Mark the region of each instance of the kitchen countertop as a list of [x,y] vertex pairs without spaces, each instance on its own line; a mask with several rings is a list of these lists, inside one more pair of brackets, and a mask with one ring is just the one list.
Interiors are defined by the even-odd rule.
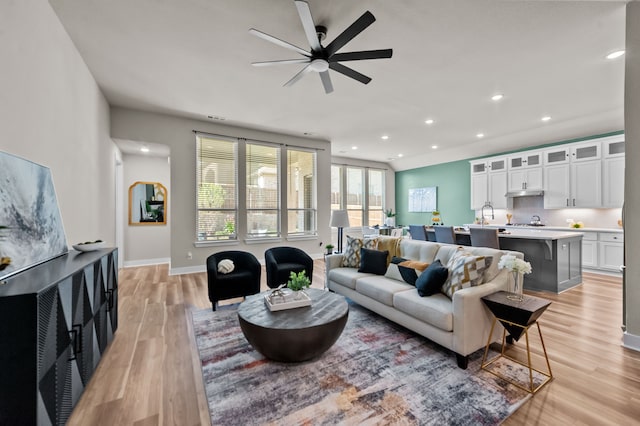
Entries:
[[[520,238],[544,240],[553,240],[576,237],[579,232],[573,231],[560,231],[543,229],[539,229],[539,227],[511,227],[489,226],[485,226],[485,228],[507,228],[505,232],[499,232],[499,238]],[[457,230],[455,232],[462,235],[469,235],[469,231]]]
[[[527,229],[539,230],[561,231],[572,232],[602,232],[623,233],[623,229],[618,227],[616,228],[607,228],[591,227],[575,228],[571,228],[567,226],[554,226],[550,225],[540,226],[518,226],[495,224],[490,224],[483,227],[490,228],[504,228],[508,230],[520,229],[529,230]],[[476,224],[468,225],[465,224],[465,226],[476,227],[482,227]]]

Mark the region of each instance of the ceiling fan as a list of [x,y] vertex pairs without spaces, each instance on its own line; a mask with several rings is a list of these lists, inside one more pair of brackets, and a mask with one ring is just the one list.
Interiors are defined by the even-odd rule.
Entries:
[[305,34],[310,45],[310,52],[299,47],[253,28],[249,29],[249,33],[280,46],[297,52],[304,56],[303,58],[252,63],[253,66],[267,66],[302,63],[307,65],[292,78],[283,85],[286,87],[291,86],[306,74],[313,71],[319,73],[322,83],[327,94],[334,90],[328,70],[331,69],[365,84],[370,82],[371,78],[360,73],[340,63],[347,61],[388,58],[392,57],[392,49],[373,50],[342,53],[336,53],[340,49],[375,21],[374,15],[367,11],[325,47],[320,43],[326,35],[326,27],[315,25],[307,2],[302,0],[294,0]]

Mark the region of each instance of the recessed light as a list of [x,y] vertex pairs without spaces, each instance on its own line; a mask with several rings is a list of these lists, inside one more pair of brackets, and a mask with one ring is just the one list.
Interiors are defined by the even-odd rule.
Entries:
[[439,147],[436,145],[432,145],[431,147],[432,149],[436,149]]
[[356,150],[359,148],[356,146],[352,146],[351,148],[352,150]]
[[381,139],[386,140],[390,139],[389,138],[389,136],[388,135],[385,135],[381,136]]
[[432,125],[434,122],[434,120],[432,119],[429,119],[425,120],[425,123],[428,125]]
[[146,153],[150,151],[148,147],[142,147],[141,146],[140,151]]
[[498,101],[502,99],[503,98],[503,94],[496,94],[491,97],[491,99],[494,101]]
[[608,59],[614,59],[619,57],[625,54],[625,50],[618,50],[608,54],[606,57]]
[[479,133],[475,136],[478,138],[483,138],[485,135],[483,133]]
[[551,116],[544,116],[541,118],[542,119],[540,120],[545,122],[551,120]]
[[399,158],[403,157],[403,155],[404,154],[400,153],[398,155]]

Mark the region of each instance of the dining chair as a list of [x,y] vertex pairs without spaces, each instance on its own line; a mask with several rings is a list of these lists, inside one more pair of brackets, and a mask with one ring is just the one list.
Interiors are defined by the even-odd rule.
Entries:
[[427,236],[426,230],[424,225],[409,225],[409,232],[412,239],[425,241],[428,239]]

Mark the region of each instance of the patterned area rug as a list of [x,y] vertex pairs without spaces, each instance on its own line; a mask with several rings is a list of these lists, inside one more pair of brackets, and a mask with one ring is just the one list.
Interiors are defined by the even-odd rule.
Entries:
[[[479,368],[484,350],[471,354],[467,371],[458,368],[453,353],[355,304],[350,304],[349,318],[343,334],[332,348],[315,360],[297,364],[288,364],[269,361],[251,347],[241,332],[235,310],[213,312],[206,310],[193,312],[194,329],[201,361],[204,382],[213,425],[251,424],[306,425],[340,424],[355,425],[401,424],[406,425],[498,425],[529,398],[529,394]],[[528,371],[519,371],[499,362],[492,364],[510,375],[528,380]]]

